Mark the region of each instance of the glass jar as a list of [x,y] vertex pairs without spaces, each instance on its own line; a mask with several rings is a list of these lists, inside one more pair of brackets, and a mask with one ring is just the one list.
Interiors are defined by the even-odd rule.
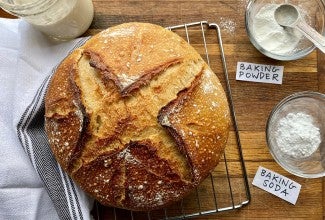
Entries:
[[[305,91],[292,94],[283,99],[274,107],[269,116],[266,127],[266,138],[271,155],[279,165],[289,172],[295,175],[306,178],[316,178],[325,177],[325,105],[325,94],[311,91]],[[307,115],[310,119],[306,121],[300,121],[295,120],[288,126],[288,121],[284,127],[282,120],[287,118],[289,114],[299,115],[301,119]],[[285,142],[279,142],[280,136],[278,131],[281,126],[282,130],[290,134],[290,138],[285,139]],[[304,130],[304,134],[299,135],[300,129]],[[296,154],[299,149],[305,154]],[[299,147],[303,143],[303,147],[299,148]],[[287,142],[287,145],[282,144]],[[282,129],[289,129],[286,131]]]
[[14,15],[23,19],[40,31],[52,38],[60,40],[68,40],[82,35],[89,27],[93,19],[94,13],[92,0],[0,0],[0,4],[1,8],[9,13]]

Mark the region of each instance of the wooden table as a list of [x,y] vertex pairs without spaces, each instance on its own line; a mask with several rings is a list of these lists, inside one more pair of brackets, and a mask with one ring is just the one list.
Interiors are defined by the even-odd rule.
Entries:
[[[305,179],[291,175],[283,169],[274,161],[267,148],[265,137],[265,127],[268,116],[273,107],[283,98],[293,93],[306,90],[310,90],[325,93],[325,56],[318,51],[315,51],[303,59],[287,62],[276,61],[268,58],[257,51],[250,42],[246,34],[244,19],[246,0],[229,0],[225,1],[217,0],[206,1],[202,0],[191,0],[185,1],[177,0],[147,1],[143,0],[131,1],[116,1],[94,0],[95,12],[94,20],[86,35],[94,34],[108,27],[125,22],[135,21],[155,23],[164,26],[169,26],[192,22],[205,20],[218,23],[221,28],[233,97],[242,146],[244,159],[247,171],[251,197],[250,203],[242,208],[234,211],[222,212],[213,215],[203,216],[195,219],[254,219],[258,218],[267,219],[291,219],[295,218],[306,219],[325,219],[325,178],[311,179]],[[257,169],[260,165],[293,179],[302,185],[300,196],[295,206],[257,188],[251,184]],[[284,77],[282,85],[269,84],[235,81],[236,66],[238,61],[277,65],[284,65]],[[108,217],[102,206],[99,211],[101,215]],[[0,12],[1,17],[6,15]]]

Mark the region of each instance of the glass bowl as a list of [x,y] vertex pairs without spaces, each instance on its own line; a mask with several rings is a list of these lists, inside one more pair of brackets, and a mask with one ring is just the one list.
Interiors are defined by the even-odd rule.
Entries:
[[297,176],[308,178],[316,178],[325,176],[325,143],[324,139],[325,135],[325,94],[318,93],[316,92],[306,91],[293,94],[285,98],[276,105],[270,114],[267,122],[266,131],[266,137],[268,146],[271,154],[278,164],[287,171]]
[[299,10],[304,20],[313,28],[323,35],[325,35],[325,3],[321,0],[308,0],[310,1],[302,0],[250,0],[246,9],[245,21],[246,31],[252,44],[263,54],[273,59],[286,61],[299,59],[311,53],[315,48],[315,46],[297,30],[288,27],[284,28],[277,24],[273,15],[274,10],[282,3],[291,4],[295,5]]

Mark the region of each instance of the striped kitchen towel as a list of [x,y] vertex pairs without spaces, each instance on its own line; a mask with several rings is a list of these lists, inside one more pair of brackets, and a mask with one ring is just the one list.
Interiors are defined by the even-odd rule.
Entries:
[[[32,28],[25,22],[18,20],[18,26],[17,51],[18,49],[16,63],[13,58],[5,73],[1,73],[1,79],[9,84],[8,88],[11,98],[0,97],[6,103],[2,103],[0,122],[8,126],[13,126],[13,129],[8,129],[8,134],[0,136],[1,142],[11,132],[15,131],[19,141],[15,142],[9,140],[4,149],[8,152],[4,155],[14,158],[11,152],[19,151],[18,147],[23,148],[25,155],[17,154],[17,160],[10,158],[0,171],[0,177],[5,176],[0,181],[0,200],[1,204],[0,213],[0,219],[92,219],[90,212],[94,201],[86,195],[69,177],[57,163],[51,151],[44,128],[44,98],[48,84],[59,62],[73,50],[83,44],[88,38],[81,38],[65,42],[53,42]],[[13,177],[8,178],[8,174],[13,167],[23,167],[30,175],[26,175],[22,172],[12,172]],[[26,154],[31,164],[25,162]],[[3,28],[7,22],[0,22]],[[6,49],[12,52],[12,47]],[[0,154],[0,158],[5,154]],[[23,158],[23,162],[18,158]],[[20,142],[21,146],[16,145]]]

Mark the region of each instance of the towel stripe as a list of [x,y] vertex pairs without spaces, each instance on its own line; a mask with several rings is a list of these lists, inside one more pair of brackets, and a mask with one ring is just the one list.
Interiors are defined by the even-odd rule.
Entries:
[[[83,220],[84,219],[82,214],[80,205],[79,198],[78,196],[75,197],[77,208],[78,213],[79,211],[80,220]],[[75,183],[74,185],[71,179],[69,179],[69,183],[70,182],[73,193],[77,195],[78,193],[76,189]]]
[[[57,70],[57,66],[51,70],[51,74],[45,78],[43,82],[37,91],[35,96],[22,115],[17,127],[17,135],[25,151],[29,157],[35,169],[44,183],[49,195],[53,202],[60,219],[84,219],[84,215],[81,208],[79,195],[73,182],[57,163],[53,155],[49,145],[47,136],[44,129],[45,99],[46,90],[53,74]],[[70,51],[69,54],[75,49],[85,43],[88,38],[83,38],[78,41]]]

